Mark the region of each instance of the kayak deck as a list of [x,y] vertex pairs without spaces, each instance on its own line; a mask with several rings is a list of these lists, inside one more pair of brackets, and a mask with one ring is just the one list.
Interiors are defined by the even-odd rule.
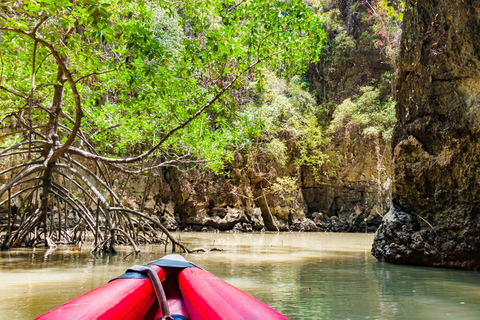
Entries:
[[[149,264],[148,268],[152,269],[158,277],[166,297],[166,304],[173,319],[177,320],[218,319],[238,320],[243,319],[287,319],[286,317],[260,301],[211,274],[186,261],[183,257],[176,255],[168,255],[163,258]],[[153,286],[150,279],[143,274],[128,269],[126,273],[104,285],[70,301],[36,318],[38,320],[66,319],[85,320],[97,319],[152,320],[162,319],[162,311]]]

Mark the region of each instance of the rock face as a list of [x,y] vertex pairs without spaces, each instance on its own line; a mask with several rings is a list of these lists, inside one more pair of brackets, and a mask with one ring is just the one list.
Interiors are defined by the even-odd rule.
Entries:
[[480,1],[426,0],[422,1],[407,1],[400,58],[400,71],[397,90],[398,94],[397,117],[399,122],[393,138],[394,157],[393,209],[384,219],[376,234],[372,254],[379,260],[395,263],[473,269],[480,269],[480,199],[478,192],[480,185],[480,40]]
[[315,220],[321,230],[349,232],[365,232],[365,218],[368,232],[374,232],[381,222],[382,217],[390,208],[390,195],[392,170],[391,153],[391,147],[378,136],[363,136],[361,126],[353,127],[348,126],[336,132],[332,140],[331,149],[334,153],[334,161],[338,166],[335,174],[339,178],[331,181],[327,184],[315,182],[310,168],[302,168],[302,193],[308,207],[308,216]]
[[387,60],[381,49],[374,46],[376,40],[371,28],[375,19],[369,17],[369,7],[365,0],[337,0],[324,3],[325,14],[328,18],[324,27],[327,33],[328,41],[324,49],[327,53],[315,66],[308,71],[307,76],[312,85],[312,89],[316,91],[318,102],[327,103],[333,102],[339,105],[344,100],[358,94],[361,87],[372,84],[372,80],[380,80],[385,73],[393,72],[393,68]]
[[[390,201],[391,149],[379,136],[363,137],[360,128],[345,128],[337,133],[331,144],[332,156],[338,165],[335,174],[339,180],[316,181],[312,169],[308,167],[298,168],[292,161],[283,167],[265,155],[259,155],[255,160],[257,165],[252,166],[244,155],[238,154],[233,162],[226,168],[228,175],[216,175],[208,171],[183,170],[167,168],[153,172],[149,178],[145,176],[136,176],[128,180],[123,199],[124,205],[138,209],[142,208],[151,214],[156,214],[169,230],[222,231],[311,231],[374,232],[381,222],[381,216],[388,211]],[[293,193],[293,201],[287,201],[280,195],[269,190],[267,181],[275,181],[276,177],[294,177],[297,181]],[[125,179],[119,178],[115,185],[125,186]]]

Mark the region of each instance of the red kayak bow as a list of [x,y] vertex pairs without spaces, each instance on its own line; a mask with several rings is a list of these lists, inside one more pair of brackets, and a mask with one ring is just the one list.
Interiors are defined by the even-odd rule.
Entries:
[[172,319],[177,320],[200,319],[209,320],[224,319],[229,320],[252,319],[289,319],[265,304],[222,280],[190,263],[178,255],[168,255],[163,258],[151,263],[147,266],[135,266],[128,269],[126,273],[104,285],[70,301],[36,318],[38,320],[82,320],[105,319],[143,320]]

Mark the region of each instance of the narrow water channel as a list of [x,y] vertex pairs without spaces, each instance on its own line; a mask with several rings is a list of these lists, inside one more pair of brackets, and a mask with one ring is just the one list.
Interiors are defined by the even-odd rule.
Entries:
[[[377,262],[369,253],[374,235],[319,233],[242,234],[180,233],[181,240],[193,247],[220,247],[227,251],[204,254],[190,254],[186,258],[268,304],[293,319],[480,319],[480,273],[463,271],[390,265]],[[144,246],[140,257],[126,256],[133,250],[121,246],[119,255],[94,258],[89,254],[88,248],[65,247],[48,254],[45,250],[15,250],[0,253],[0,319],[31,319],[63,303],[104,283],[122,273],[131,265],[147,263],[164,255],[164,247]]]

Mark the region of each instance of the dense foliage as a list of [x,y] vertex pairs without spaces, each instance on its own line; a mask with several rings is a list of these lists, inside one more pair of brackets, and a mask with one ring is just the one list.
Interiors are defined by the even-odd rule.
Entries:
[[[5,15],[2,49],[4,66],[2,100],[2,113],[6,115],[28,110],[28,118],[37,126],[46,126],[48,115],[42,107],[47,108],[52,99],[55,82],[68,85],[73,89],[64,92],[62,112],[73,118],[60,117],[60,123],[59,140],[67,146],[75,141],[74,134],[78,128],[89,134],[99,153],[107,155],[121,155],[138,153],[155,145],[168,132],[195,117],[188,127],[172,135],[154,155],[159,156],[173,151],[177,154],[188,152],[214,160],[236,137],[228,128],[235,109],[234,92],[242,87],[242,80],[251,76],[262,63],[289,75],[301,71],[309,61],[315,61],[323,38],[320,21],[304,7],[303,1],[281,2],[250,1],[237,6],[234,2],[216,1],[186,1],[180,9],[168,4],[137,1],[102,4],[95,1],[80,1],[74,5],[68,1],[40,1],[29,3],[13,3],[5,8],[5,12],[14,12],[11,18]],[[60,76],[58,67],[63,65],[69,70]],[[211,112],[195,114],[207,105]],[[68,132],[75,117],[74,133]]]
[[[130,214],[148,219],[139,212],[121,206],[110,171],[129,173],[144,173],[162,166],[207,160],[209,166],[217,170],[243,137],[244,130],[237,129],[253,125],[247,122],[243,126],[233,126],[246,84],[256,81],[262,85],[262,68],[274,70],[287,77],[303,71],[309,63],[316,61],[325,37],[320,19],[301,0],[281,1],[185,1],[174,4],[167,1],[112,1],[107,3],[91,0],[69,1],[38,0],[34,1],[12,1],[0,4],[1,58],[0,87],[0,116],[3,128],[1,157],[8,157],[17,165],[0,172],[12,175],[0,193],[3,198],[7,191],[21,197],[20,212],[24,215],[16,232],[8,231],[3,243],[4,248],[25,243],[35,244],[40,237],[52,236],[52,229],[61,228],[61,224],[46,220],[54,201],[60,200],[81,216],[86,229],[94,233],[96,249],[98,236],[104,241],[99,245],[110,251],[118,236],[135,244],[138,239],[125,220],[132,224]],[[84,193],[82,197],[75,196],[64,178],[73,182]],[[88,166],[96,168],[100,174],[89,171]],[[41,226],[43,233],[30,233]],[[96,212],[91,209],[92,204],[97,204]],[[59,229],[57,241],[63,236]]]

